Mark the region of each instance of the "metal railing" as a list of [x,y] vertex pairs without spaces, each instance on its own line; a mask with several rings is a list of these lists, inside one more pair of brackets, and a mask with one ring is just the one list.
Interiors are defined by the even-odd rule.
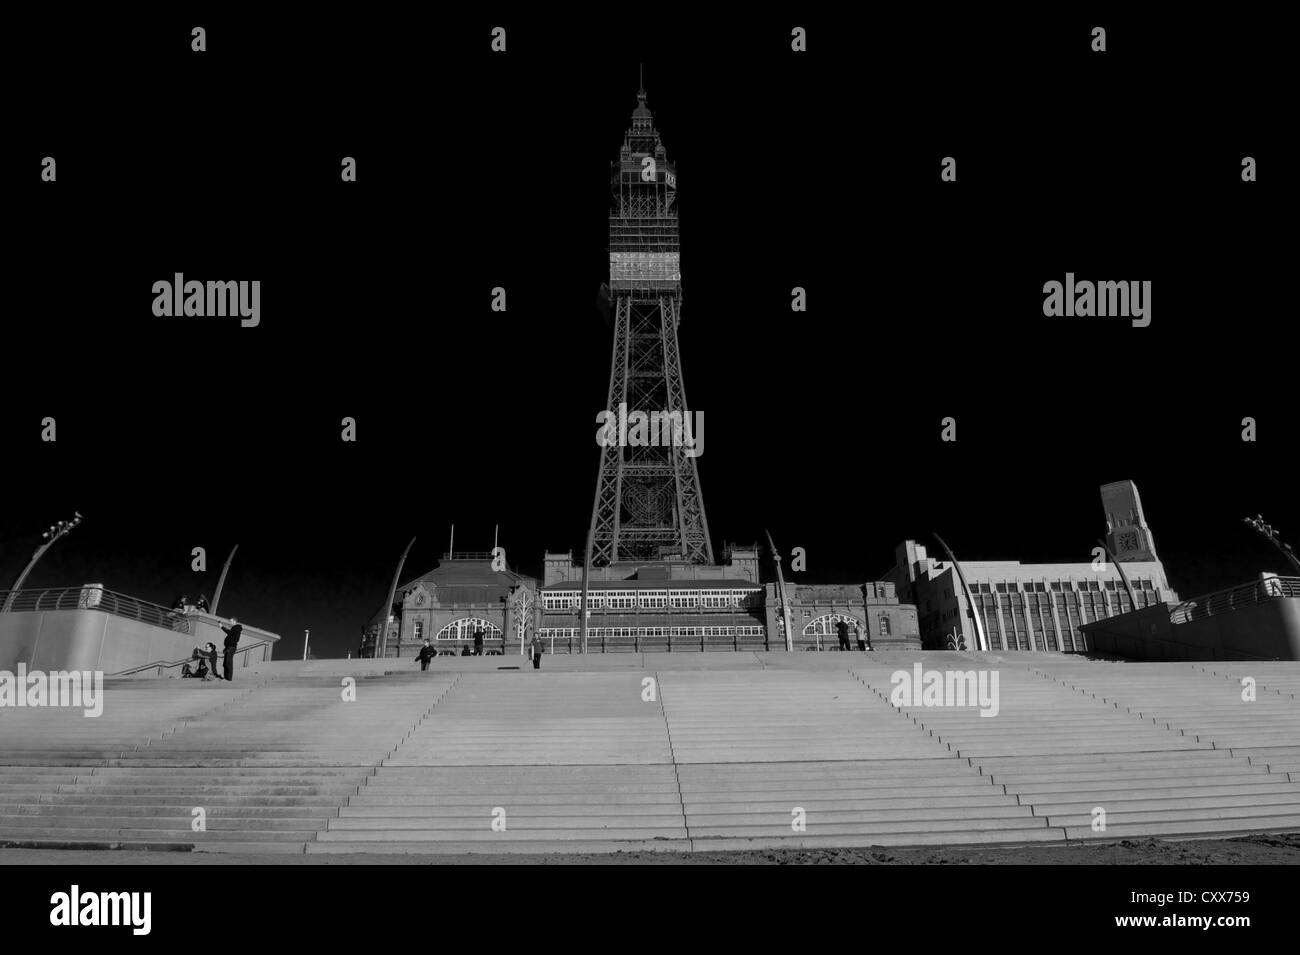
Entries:
[[[162,676],[163,670],[182,666],[186,664],[199,662],[197,658],[192,655],[184,659],[173,661],[156,661],[112,673],[106,675],[112,677],[131,676],[154,668],[158,668],[158,675]],[[239,655],[261,647],[273,645],[274,641],[262,640],[237,649],[234,654],[237,660]],[[247,657],[245,657],[241,666],[247,666]],[[219,664],[221,660],[221,654],[219,654]]]
[[1245,607],[1278,598],[1300,598],[1300,577],[1278,577],[1266,578],[1191,599],[1178,604],[1170,612],[1170,619],[1173,624],[1183,624],[1196,620],[1241,609]]
[[180,633],[191,634],[190,622],[183,614],[168,608],[96,586],[81,585],[76,587],[0,591],[0,608],[7,612],[38,612],[62,610],[95,610],[138,621]]

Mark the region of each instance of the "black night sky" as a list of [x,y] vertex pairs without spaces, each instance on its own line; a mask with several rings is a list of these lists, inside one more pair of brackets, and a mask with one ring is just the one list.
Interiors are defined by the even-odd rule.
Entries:
[[[94,583],[160,603],[213,587],[226,551],[239,544],[221,610],[282,635],[292,657],[308,627],[317,656],[342,656],[382,601],[399,553],[416,536],[404,578],[432,568],[456,523],[456,549],[489,550],[495,524],[514,568],[538,574],[543,550],[582,552],[596,479],[596,413],[605,405],[611,333],[594,306],[607,271],[608,175],[636,101],[638,63],[644,63],[648,103],[679,176],[683,283],[682,351],[688,400],[707,422],[700,476],[714,546],[758,541],[769,527],[782,550],[807,549],[806,582],[873,580],[887,571],[899,540],[943,534],[961,558],[1084,561],[1105,528],[1098,485],[1133,478],[1173,586],[1186,598],[1286,567],[1240,518],[1260,512],[1298,546],[1294,311],[1281,294],[1292,264],[1281,252],[1280,60],[1259,56],[1245,91],[1232,27],[1216,30],[1216,57],[1193,27],[1112,26],[1109,53],[1090,54],[1086,20],[880,22],[869,32],[809,17],[809,53],[789,53],[790,23],[757,17],[743,24],[506,21],[508,53],[489,52],[491,21],[445,20],[434,35],[403,23],[239,27],[208,16],[209,53],[189,53],[190,13],[140,29],[91,20],[23,38],[52,63],[50,82],[23,90],[10,125],[6,177],[12,251],[0,381],[4,507],[0,509],[0,588],[20,573],[47,524],[81,510],[86,522],[45,556],[27,587]],[[1044,318],[1041,285],[1069,271],[1086,280],[1152,280],[1152,326],[1137,330],[1123,320]],[[262,281],[262,321],[154,318],[150,285],[177,272],[199,279]],[[1240,156],[1257,157],[1261,182],[1240,182]],[[58,183],[38,182],[42,156],[58,157]],[[958,182],[939,183],[940,158],[958,157]],[[339,182],[340,157],[357,158],[358,183]],[[57,64],[101,65],[91,85]],[[790,312],[791,287],[807,288],[809,312]],[[192,547],[207,548],[209,574],[190,571]],[[940,419],[957,418],[958,442],[940,443]],[[358,442],[340,441],[341,417],[357,418]],[[44,416],[57,418],[58,442],[39,440]],[[489,310],[492,287],[507,289],[508,311]],[[1258,420],[1258,442],[1241,441],[1243,417]]]

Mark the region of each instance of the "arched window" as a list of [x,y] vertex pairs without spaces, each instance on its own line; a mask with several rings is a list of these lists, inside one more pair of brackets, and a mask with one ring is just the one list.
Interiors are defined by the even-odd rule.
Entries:
[[807,636],[821,635],[826,636],[836,635],[836,624],[843,619],[848,625],[851,633],[855,626],[865,633],[865,622],[848,614],[831,613],[820,616],[806,624],[803,629],[803,634]]
[[419,642],[423,640],[423,621],[417,621],[414,622],[413,629],[413,635],[414,641]]
[[879,619],[879,635],[884,636],[889,636],[891,632],[890,629],[890,622],[887,615],[882,614]]
[[472,639],[476,630],[483,629],[485,638],[498,638],[501,634],[500,628],[481,618],[473,617],[466,617],[451,622],[441,629],[435,637],[439,640],[463,640]]

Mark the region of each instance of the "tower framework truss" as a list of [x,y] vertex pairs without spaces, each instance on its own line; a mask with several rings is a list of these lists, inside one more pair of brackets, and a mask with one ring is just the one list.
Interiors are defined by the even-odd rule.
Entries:
[[[689,453],[694,431],[685,393],[677,331],[681,318],[681,297],[675,169],[668,161],[642,90],[613,175],[614,203],[610,218],[610,295],[615,325],[607,411],[633,421],[639,412],[646,421],[682,423],[680,430],[650,428],[651,443],[630,442],[620,428],[620,439],[602,445],[591,525],[591,562],[595,567],[617,562],[677,559],[702,564],[714,563],[695,457]],[[662,440],[674,433],[683,440]]]

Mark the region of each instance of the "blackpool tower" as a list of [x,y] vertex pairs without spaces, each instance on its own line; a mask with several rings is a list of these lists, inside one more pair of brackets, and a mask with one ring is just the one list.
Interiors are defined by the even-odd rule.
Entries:
[[[609,287],[614,335],[607,408],[612,413],[627,412],[690,421],[682,373],[677,333],[681,318],[681,299],[676,170],[667,157],[642,88],[617,162],[613,164],[609,251],[610,265]],[[631,444],[622,441],[603,444],[591,522],[591,565],[680,559],[696,564],[714,564],[695,458],[682,443]]]

